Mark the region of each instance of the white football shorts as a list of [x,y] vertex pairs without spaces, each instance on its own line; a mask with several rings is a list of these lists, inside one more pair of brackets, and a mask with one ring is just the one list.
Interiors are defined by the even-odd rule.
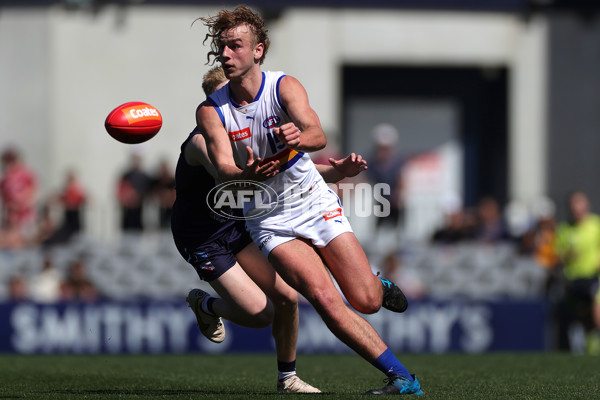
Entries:
[[246,221],[246,226],[250,233],[253,240],[266,257],[272,250],[279,245],[297,238],[303,238],[309,240],[317,247],[324,247],[337,236],[347,232],[353,232],[349,222],[343,213],[343,209],[339,198],[322,180],[303,201],[292,206],[282,207],[262,219],[251,219]]

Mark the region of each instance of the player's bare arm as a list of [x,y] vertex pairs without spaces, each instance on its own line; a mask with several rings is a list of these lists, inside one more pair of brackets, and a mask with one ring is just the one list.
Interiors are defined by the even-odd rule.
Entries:
[[310,106],[306,91],[297,79],[290,76],[286,76],[281,80],[279,89],[281,100],[293,122],[285,124],[274,129],[274,133],[278,136],[279,140],[289,148],[305,152],[313,152],[324,148],[327,143],[327,140],[322,128],[317,114]]
[[335,183],[347,177],[354,177],[364,170],[368,169],[367,165],[367,161],[363,159],[361,155],[353,153],[344,158],[337,160],[333,158],[328,159],[330,165],[319,164],[315,164],[318,171],[327,183]]
[[254,158],[251,149],[247,148],[250,156],[243,170],[236,165],[228,136],[214,107],[205,103],[198,110],[196,118],[198,127],[202,134],[206,143],[207,152],[211,162],[215,167],[219,180],[223,182],[235,180],[242,180],[263,181],[275,175],[278,171],[278,161],[273,161],[265,164],[261,164],[261,157]]

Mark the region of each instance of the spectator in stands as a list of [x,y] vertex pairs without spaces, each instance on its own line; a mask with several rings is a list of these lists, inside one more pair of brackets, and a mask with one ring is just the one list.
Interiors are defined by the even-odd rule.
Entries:
[[66,301],[95,302],[99,300],[101,296],[95,285],[88,279],[85,263],[81,260],[75,260],[70,264],[67,275],[61,287],[62,300]]
[[390,203],[390,212],[388,216],[377,217],[376,221],[376,225],[378,229],[383,226],[387,226],[397,229],[401,224],[404,215],[402,170],[403,162],[397,147],[399,139],[399,135],[397,130],[393,125],[385,123],[377,124],[373,129],[372,134],[375,144],[374,154],[369,159],[369,168],[366,172],[369,180],[372,184],[383,183],[389,185],[390,193],[384,196]]
[[15,221],[7,221],[6,225],[0,229],[0,249],[8,249],[15,250],[20,249],[25,247],[29,244],[29,240],[21,228],[17,225]]
[[16,302],[27,301],[28,299],[27,286],[26,281],[23,276],[19,275],[15,275],[10,278],[9,282],[8,295],[10,301]]
[[15,149],[9,148],[3,152],[1,157],[2,167],[2,175],[0,178],[0,196],[2,204],[2,225],[4,229],[8,227],[21,230],[29,234],[35,225],[36,212],[35,207],[37,188],[37,180],[35,175],[25,163],[21,159],[20,155]]
[[547,198],[540,198],[533,206],[533,210],[534,220],[531,228],[519,239],[519,253],[523,255],[531,256],[540,267],[544,268],[547,273],[545,287],[546,297],[552,309],[556,309],[558,303],[560,303],[563,291],[563,283],[564,279],[561,268],[559,268],[559,258],[556,248],[556,234],[557,224],[555,216],[555,207],[553,202]]
[[568,330],[572,323],[576,321],[580,323],[587,335],[593,330],[592,306],[594,297],[598,289],[598,280],[600,273],[600,216],[591,212],[589,200],[586,194],[581,191],[575,191],[569,196],[568,203],[570,217],[568,221],[561,222],[557,228],[556,239],[556,250],[560,258],[564,280],[564,296],[557,310],[558,314],[559,344],[561,349],[570,348],[568,338]]
[[159,229],[170,229],[172,208],[175,200],[175,176],[167,161],[164,160],[160,163],[158,171],[154,178],[153,191],[159,207]]
[[74,234],[79,233],[82,229],[82,212],[87,200],[87,195],[74,170],[69,170],[66,175],[65,183],[61,193],[59,195],[59,201],[63,209],[63,219],[61,228],[65,231],[66,236],[69,238]]
[[61,277],[55,267],[51,256],[46,256],[43,261],[42,271],[30,281],[30,285],[31,299],[40,303],[53,303],[59,301],[61,297]]
[[40,211],[37,225],[37,231],[33,238],[32,243],[34,245],[40,245],[44,246],[56,233],[59,227],[59,225],[54,216],[52,212],[52,208],[49,201],[43,203]]
[[144,203],[152,188],[152,179],[142,168],[142,159],[140,154],[136,153],[132,153],[129,167],[122,175],[118,182],[117,195],[121,210],[121,228],[126,232],[140,232],[144,229],[143,216]]
[[535,218],[531,228],[521,237],[520,244],[520,254],[532,255],[536,262],[542,267],[550,271],[556,267],[559,261],[558,255],[556,252],[556,227],[555,210],[554,203],[549,199],[544,198],[535,203],[533,213]]
[[[72,236],[80,232],[82,228],[82,210],[86,202],[86,194],[74,171],[67,171],[65,182],[63,189],[56,195],[51,197],[42,210],[42,215],[38,224],[38,236],[37,241],[44,246],[49,246],[66,243],[70,240]],[[61,223],[58,227],[52,215],[52,206],[55,204],[61,207],[63,215]]]
[[473,219],[463,208],[461,199],[455,194],[448,194],[443,197],[441,206],[444,214],[444,224],[432,234],[431,241],[435,244],[454,244],[465,241],[473,240],[475,236],[474,223]]
[[475,235],[475,240],[485,243],[495,243],[497,242],[511,239],[507,225],[502,215],[501,208],[496,199],[490,196],[482,197],[477,205]]

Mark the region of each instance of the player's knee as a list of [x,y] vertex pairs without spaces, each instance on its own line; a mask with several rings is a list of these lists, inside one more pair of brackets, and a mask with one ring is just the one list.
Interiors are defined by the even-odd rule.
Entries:
[[260,329],[263,328],[267,327],[272,324],[273,318],[273,314],[271,313],[261,313],[255,317],[255,320],[256,328]]
[[247,305],[239,312],[234,320],[238,324],[247,328],[260,329],[268,326],[272,323],[275,313],[273,304],[268,299],[267,302],[261,306],[255,303],[250,306]]
[[252,315],[252,327],[259,329],[267,327],[273,322],[274,314],[274,310],[272,306],[268,305],[268,306],[256,313]]
[[321,315],[324,318],[335,318],[338,313],[337,312],[339,308],[345,306],[341,297],[337,290],[332,291],[320,290],[313,290],[306,298]]
[[373,314],[379,311],[382,305],[382,294],[376,290],[366,291],[362,292],[357,295],[347,296],[347,299],[351,306],[357,311],[363,314]]
[[363,314],[373,314],[379,311],[381,307],[381,299],[378,300],[380,301],[367,301],[355,302],[349,301],[349,302],[355,310]]
[[285,293],[280,293],[277,295],[270,298],[275,308],[281,311],[293,312],[298,306],[298,296],[296,290],[291,290]]

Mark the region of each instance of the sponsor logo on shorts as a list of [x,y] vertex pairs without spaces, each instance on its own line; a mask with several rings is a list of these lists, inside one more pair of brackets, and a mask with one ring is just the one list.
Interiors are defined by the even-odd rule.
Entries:
[[260,242],[259,247],[258,245],[259,250],[262,250],[267,243],[273,239],[273,235],[270,235],[268,236]]
[[342,215],[342,208],[337,208],[337,209],[329,211],[326,212],[323,216],[323,217],[326,221],[334,218],[339,217]]
[[252,136],[249,127],[248,127],[241,130],[230,132],[228,133],[231,141],[238,141],[246,139],[251,137]]
[[203,270],[210,271],[216,270],[215,269],[210,260],[208,260],[209,255],[205,252],[196,252],[189,256],[187,261],[195,266],[201,265],[198,267]]
[[[211,211],[221,217],[229,219],[244,220],[254,219],[263,217],[275,210],[278,204],[278,195],[276,191],[269,186],[261,182],[237,180],[220,184],[216,186],[208,193],[206,201]],[[247,206],[253,209],[252,215],[247,216],[243,216],[242,213]]]

